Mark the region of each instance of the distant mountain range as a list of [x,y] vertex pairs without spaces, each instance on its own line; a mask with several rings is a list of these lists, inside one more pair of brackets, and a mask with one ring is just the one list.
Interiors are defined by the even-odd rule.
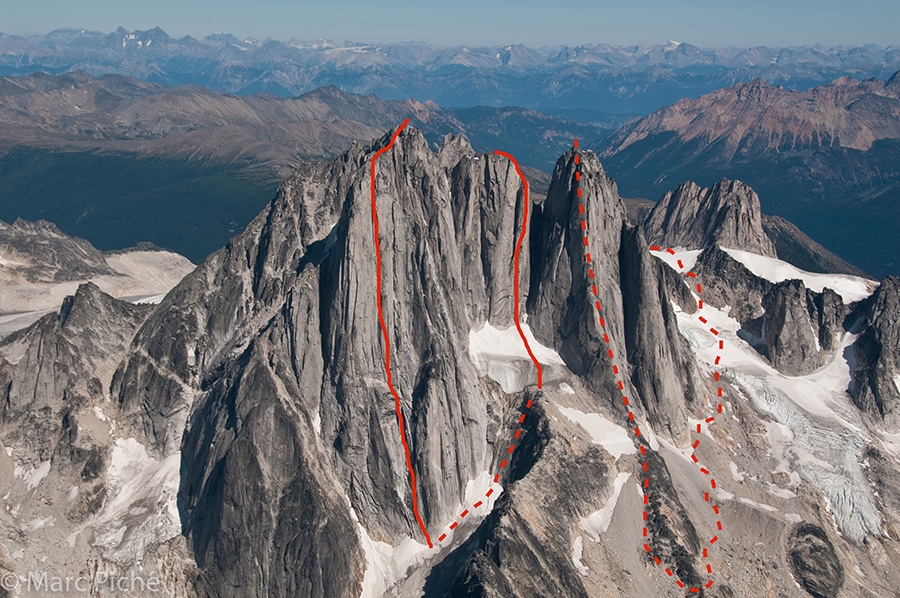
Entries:
[[199,262],[242,228],[273,195],[278,184],[303,161],[329,159],[354,142],[366,141],[410,117],[435,148],[447,134],[465,135],[479,152],[500,149],[514,153],[528,171],[538,193],[550,176],[534,169],[550,170],[554,160],[575,138],[596,139],[605,133],[596,127],[522,108],[444,109],[431,102],[381,100],[374,96],[358,96],[329,86],[290,100],[267,94],[240,97],[193,86],[173,88],[116,75],[94,78],[80,71],[57,76],[42,73],[0,80],[0,195],[0,219],[43,219],[55,222],[65,231],[88,239],[104,251],[151,240]]
[[130,31],[120,28],[111,33],[72,29],[57,30],[43,36],[0,35],[0,76],[27,75],[39,70],[54,74],[82,70],[96,76],[113,73],[169,85],[193,84],[240,95],[267,92],[288,98],[328,85],[359,94],[375,94],[383,99],[434,101],[443,107],[502,106],[512,105],[550,111],[611,127],[621,124],[621,114],[645,114],[685,97],[693,97],[757,77],[794,89],[805,89],[847,75],[860,79],[874,77],[885,78],[900,68],[900,46],[770,48],[766,47],[702,49],[687,43],[627,46],[605,44],[532,48],[521,45],[497,47],[444,47],[418,43],[368,45],[348,42],[240,39],[228,34],[216,34],[200,40],[189,37],[174,39],[158,28],[145,31]]
[[695,100],[685,99],[641,119],[632,121],[593,146],[626,195],[659,198],[663,193],[689,179],[710,186],[724,176],[746,182],[758,191],[764,211],[787,218],[834,252],[876,276],[900,272],[900,245],[895,234],[900,220],[900,73],[885,81],[842,79],[804,91],[788,90],[759,80],[726,88]]

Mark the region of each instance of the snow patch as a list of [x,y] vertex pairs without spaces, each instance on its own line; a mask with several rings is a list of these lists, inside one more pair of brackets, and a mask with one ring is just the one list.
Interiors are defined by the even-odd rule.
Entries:
[[[348,496],[344,496],[351,517],[356,524],[366,559],[366,563],[361,598],[373,598],[383,596],[400,581],[406,578],[410,569],[421,566],[428,557],[427,553],[431,552],[427,545],[419,543],[411,538],[405,538],[395,546],[385,542],[373,540],[359,519]],[[489,472],[485,471],[467,483],[463,502],[472,510],[466,520],[469,523],[480,521],[490,513],[497,499],[503,492],[502,485],[493,483],[493,478]],[[483,503],[478,509],[471,509],[472,504],[482,499]],[[490,497],[484,497],[489,487],[494,490]],[[457,513],[463,506],[458,505]]]
[[0,266],[17,266],[22,265],[21,262],[18,262],[10,260],[4,259],[2,255],[0,255]]
[[800,523],[804,520],[799,514],[793,513],[785,513],[784,516],[785,520],[792,523]]
[[776,283],[792,279],[800,279],[806,287],[816,292],[821,292],[825,287],[830,288],[838,293],[846,304],[861,300],[870,295],[876,287],[878,283],[859,277],[847,275],[812,273],[800,269],[786,262],[779,260],[740,250],[723,248],[723,250],[757,276]]
[[317,411],[313,421],[313,427],[317,435],[321,437],[322,429],[321,415],[319,411]]
[[583,539],[581,535],[578,535],[574,542],[572,550],[572,559],[573,563],[582,576],[588,576],[589,570],[581,561],[583,553]]
[[893,378],[894,385],[897,390],[899,394],[900,392],[900,373]]
[[732,479],[737,482],[743,482],[744,477],[743,473],[739,471],[738,466],[732,460],[729,464],[731,471]]
[[613,515],[622,488],[631,474],[627,472],[623,472],[618,474],[613,483],[614,488],[613,493],[606,505],[597,511],[587,517],[582,519],[580,525],[581,529],[586,532],[593,541],[600,542],[600,536],[607,531]]
[[180,484],[181,453],[177,452],[162,460],[158,460],[148,455],[143,445],[133,438],[124,439],[120,438],[115,442],[107,475],[109,494],[112,498],[95,524],[95,544],[104,549],[104,557],[115,562],[132,563],[142,560],[144,546],[165,542],[181,533],[181,523],[177,506],[177,496]]
[[573,395],[575,394],[575,390],[568,384],[564,382],[560,384],[560,391],[565,394]]
[[762,503],[757,502],[747,498],[743,497],[739,498],[739,502],[759,509],[771,512],[778,512],[778,509],[770,505]]
[[[511,394],[523,390],[527,385],[536,383],[536,370],[515,326],[504,329],[494,328],[488,321],[481,328],[469,331],[469,355],[481,375],[489,377],[499,383],[504,392]],[[522,322],[521,328],[535,357],[542,365],[565,365],[557,352],[539,343],[528,326]]]
[[[660,259],[676,271],[685,273],[692,270],[696,264],[698,257],[703,250],[687,250],[683,248],[674,248],[675,253],[671,254],[664,250],[651,252],[654,256]],[[684,268],[679,268],[678,263],[680,259]]]
[[626,430],[597,413],[585,413],[573,408],[563,407],[557,404],[557,407],[563,415],[573,422],[579,425],[590,434],[593,443],[600,445],[617,460],[624,454],[634,454],[636,449]]
[[39,464],[37,468],[32,468],[29,472],[24,474],[23,479],[26,486],[27,490],[31,490],[37,487],[44,478],[49,474],[51,463],[50,461],[44,461]]
[[42,519],[36,519],[31,521],[23,526],[23,530],[27,533],[30,533],[36,531],[45,527],[53,527],[55,520],[55,516],[49,516]]
[[105,422],[107,421],[107,418],[103,412],[101,407],[97,406],[93,406],[93,411],[95,415],[100,421]]
[[[424,560],[424,553],[429,550],[427,546],[419,543],[411,538],[405,538],[396,547],[387,543],[374,540],[369,536],[367,531],[362,525],[354,509],[350,507],[351,518],[356,522],[362,547],[366,558],[366,565],[360,598],[375,598],[383,596],[396,581],[405,577],[410,568],[420,565]],[[349,505],[349,498],[345,497]]]
[[66,537],[66,540],[69,545],[69,546],[74,548],[77,541],[77,537],[81,532],[81,530],[73,532]]

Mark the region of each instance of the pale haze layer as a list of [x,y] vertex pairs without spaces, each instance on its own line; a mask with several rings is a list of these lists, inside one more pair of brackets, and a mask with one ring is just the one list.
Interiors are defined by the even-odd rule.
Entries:
[[5,34],[43,34],[58,28],[77,27],[110,32],[119,26],[135,31],[160,26],[171,35],[201,37],[217,31],[264,39],[327,39],[387,43],[419,40],[440,45],[494,45],[522,43],[532,46],[595,43],[636,44],[676,40],[702,46],[790,46],[812,44],[900,44],[900,3],[895,0],[747,0],[595,0],[591,2],[562,0],[551,3],[525,0],[435,2],[428,0],[345,0],[333,1],[261,0],[253,2],[230,0],[162,0],[138,2],[131,0],[92,0],[86,3],[69,0],[32,0],[5,7],[0,29]]

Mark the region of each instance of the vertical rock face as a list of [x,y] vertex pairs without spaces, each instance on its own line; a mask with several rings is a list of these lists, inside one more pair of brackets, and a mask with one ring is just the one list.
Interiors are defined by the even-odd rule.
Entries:
[[824,364],[836,346],[843,331],[842,323],[847,311],[839,295],[827,287],[819,294],[809,291],[800,280],[787,280],[773,286],[761,300],[765,312],[761,324],[765,354],[777,369],[792,376],[809,373]]
[[866,300],[865,327],[853,346],[856,363],[856,367],[850,389],[851,396],[858,407],[873,417],[882,420],[895,430],[900,426],[900,279],[890,276],[885,278],[872,296]]
[[674,247],[699,248],[714,245],[747,251],[770,257],[776,257],[775,246],[763,230],[759,198],[753,189],[741,182],[723,179],[711,188],[703,188],[692,182],[687,182],[664,195],[649,213],[643,225],[646,238],[652,244]]
[[[558,160],[547,198],[532,220],[532,287],[528,305],[536,335],[558,350],[571,370],[591,381],[598,393],[606,393],[615,388],[614,376],[607,365],[609,345],[602,338],[608,332],[615,353],[626,356],[631,370],[630,377],[645,408],[650,423],[678,442],[686,440],[686,401],[695,396],[700,387],[695,369],[690,365],[689,350],[678,332],[665,279],[656,260],[649,256],[643,234],[626,223],[625,209],[614,182],[609,178],[592,152],[585,152],[577,167],[572,151]],[[598,298],[605,316],[607,330],[601,330],[595,307]],[[595,278],[589,278],[585,262],[585,234]],[[577,197],[574,185],[576,169],[581,173],[582,200]],[[591,224],[586,233],[580,228],[583,218]],[[617,399],[612,406],[620,409]]]
[[[242,596],[248,587],[262,595],[352,596],[358,590],[366,561],[359,544],[357,519],[373,540],[395,544],[408,537],[423,539],[411,509],[410,484],[392,397],[384,381],[384,350],[376,305],[376,261],[368,174],[374,149],[386,145],[387,137],[368,150],[357,146],[329,165],[307,167],[287,181],[270,207],[224,249],[213,256],[167,298],[141,332],[117,376],[113,392],[160,455],[172,454],[184,430],[182,503],[185,528],[193,544],[205,592]],[[377,163],[377,203],[382,264],[383,313],[390,337],[393,383],[400,395],[422,516],[427,527],[445,524],[471,481],[490,468],[498,418],[495,391],[483,384],[466,353],[469,331],[489,321],[499,328],[512,324],[512,257],[524,207],[524,189],[510,161],[498,156],[477,156],[463,143],[451,143],[436,157],[418,132],[409,129]],[[320,531],[300,542],[293,540],[311,521]],[[527,238],[521,259],[521,278],[528,280]]]

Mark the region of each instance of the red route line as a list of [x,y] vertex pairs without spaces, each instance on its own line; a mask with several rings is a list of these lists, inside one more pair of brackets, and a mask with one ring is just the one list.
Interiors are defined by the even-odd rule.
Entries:
[[[529,189],[527,179],[523,174],[518,163],[511,154],[497,150],[494,153],[510,160],[523,184],[524,194],[524,207],[521,230],[514,253],[514,316],[516,328],[529,356],[534,364],[537,372],[537,388],[542,389],[542,367],[535,356],[521,327],[519,315],[519,257],[527,230],[528,220]],[[447,526],[448,531],[441,534],[438,538],[439,543],[444,541],[448,537],[448,532],[454,530],[465,517],[470,513],[470,509],[464,509],[454,521]],[[500,478],[500,471],[506,468],[516,447],[516,443],[511,443],[507,450],[507,457],[499,464],[498,471],[493,478],[493,483],[498,483]],[[520,426],[513,435],[513,440],[519,439],[523,430]],[[533,399],[529,399],[524,406],[524,410],[530,410],[533,404]],[[522,412],[517,423],[521,426],[526,418],[526,413]],[[473,510],[483,505],[483,500],[479,500],[472,505]],[[494,488],[489,488],[485,494],[485,498],[489,498],[494,492]]]
[[382,300],[382,259],[379,238],[379,226],[377,214],[376,189],[376,161],[382,154],[391,149],[400,133],[410,123],[407,117],[393,134],[388,145],[375,152],[371,164],[371,204],[376,263],[377,308],[379,321],[385,346],[385,368],[387,384],[395,400],[395,407],[401,442],[404,449],[407,466],[410,477],[413,513],[430,549],[433,545],[418,509],[416,478],[406,437],[404,419],[401,408],[401,399],[392,382],[392,373],[390,365],[390,340],[383,313]]
[[514,254],[514,316],[516,328],[529,356],[536,367],[537,373],[537,388],[542,389],[542,369],[540,364],[533,353],[520,325],[519,310],[519,257],[521,249],[526,234],[528,219],[529,205],[529,188],[527,180],[523,174],[518,163],[513,156],[508,153],[499,150],[495,150],[495,154],[506,158],[510,160],[514,166],[517,173],[523,184],[524,192],[524,206],[521,232],[517,242]]
[[[622,401],[628,412],[628,418],[636,440],[642,435],[636,423],[634,413],[630,410],[629,403],[622,380],[618,378],[620,371],[616,363],[611,363],[613,373],[617,376],[616,383],[622,394]],[[579,203],[579,212],[582,216],[581,228],[589,279],[594,279],[595,275],[593,264],[590,256],[585,207],[583,203]],[[649,503],[649,482],[648,463],[642,460],[641,467],[646,475],[643,479],[642,506],[642,519],[646,522],[648,518],[646,507]],[[602,308],[597,287],[593,283],[590,288],[594,298],[601,328],[604,330],[603,339],[606,344],[611,342],[606,329],[606,323],[601,314]],[[575,183],[577,197],[582,198],[580,163],[578,152],[578,143],[577,138],[572,145],[575,152],[573,160],[576,166]],[[691,461],[697,464],[701,473],[710,478],[710,486],[713,490],[717,487],[716,480],[710,476],[710,471],[700,464],[695,453],[700,444],[699,438],[692,445]],[[677,578],[670,568],[664,567],[665,573],[670,577],[675,578],[675,583],[682,589],[687,589],[689,593],[700,593],[700,587],[687,587],[682,580]],[[719,517],[720,511],[717,505],[711,502],[710,494],[707,490],[704,494],[704,501],[710,504],[716,518],[716,527],[719,532],[723,529]],[[653,551],[648,541],[644,541],[643,547],[657,565],[662,567],[663,561]],[[712,566],[708,561],[705,567],[708,575],[712,575]],[[641,455],[646,456],[646,449],[638,439]],[[710,545],[715,544],[720,538],[715,534],[709,541]],[[718,349],[720,353],[724,348],[724,341],[718,339]],[[708,560],[709,548],[703,548],[703,559]],[[616,358],[611,348],[607,352],[611,362]],[[718,336],[719,332],[713,327],[709,328],[711,335]],[[645,526],[642,531],[642,538],[648,537],[648,530]],[[723,397],[722,387],[717,387],[717,397]],[[697,434],[702,434],[702,424],[697,424],[696,430]],[[719,403],[715,412],[723,413],[723,405]],[[711,416],[704,420],[708,425],[716,419]],[[704,587],[709,588],[714,584],[713,580],[709,579]],[[718,383],[720,376],[719,372],[714,372],[714,380]],[[666,253],[674,255],[675,251],[671,248],[665,248]],[[686,277],[697,278],[693,272],[686,272]],[[678,260],[679,270],[685,270],[682,261]],[[705,324],[708,320],[698,315],[698,320]],[[661,251],[661,247],[653,246],[650,251]],[[703,309],[703,301],[698,299],[698,308]],[[702,293],[701,284],[696,285],[698,294]],[[715,362],[717,366],[722,355],[717,355]]]
[[[400,397],[393,385],[390,364],[390,345],[389,336],[383,314],[382,301],[382,262],[379,235],[379,225],[377,216],[376,185],[375,178],[377,157],[391,149],[400,133],[410,123],[407,118],[393,134],[388,145],[377,151],[373,157],[371,167],[371,201],[374,241],[376,252],[376,275],[377,303],[379,321],[385,345],[385,369],[388,386],[395,400],[395,406],[400,435],[410,476],[413,512],[429,547],[433,549],[433,544],[418,510],[418,505],[415,472],[411,460],[410,451],[406,439],[404,419],[402,415]],[[523,184],[524,194],[524,207],[521,232],[517,242],[514,254],[514,315],[516,327],[523,344],[537,371],[537,388],[542,389],[542,367],[535,356],[521,327],[519,313],[519,257],[527,230],[529,206],[528,183],[518,163],[512,155],[498,150],[495,154],[505,157],[511,161]],[[470,514],[470,509],[464,509],[459,515],[459,519],[454,521],[448,526],[448,530],[454,530],[465,517]],[[509,463],[509,457],[501,462],[498,469],[503,470]],[[517,428],[512,439],[519,439],[523,428]],[[473,510],[483,506],[483,501],[479,500],[472,505]],[[517,446],[511,443],[506,454],[511,455]],[[490,487],[485,494],[485,498],[490,498],[495,491]],[[521,425],[525,420],[525,413],[521,413],[517,424]],[[523,408],[528,409],[532,408],[533,400],[529,399]],[[446,532],[439,535],[438,542],[443,542],[447,536]],[[493,483],[499,483],[500,471],[494,475]]]

